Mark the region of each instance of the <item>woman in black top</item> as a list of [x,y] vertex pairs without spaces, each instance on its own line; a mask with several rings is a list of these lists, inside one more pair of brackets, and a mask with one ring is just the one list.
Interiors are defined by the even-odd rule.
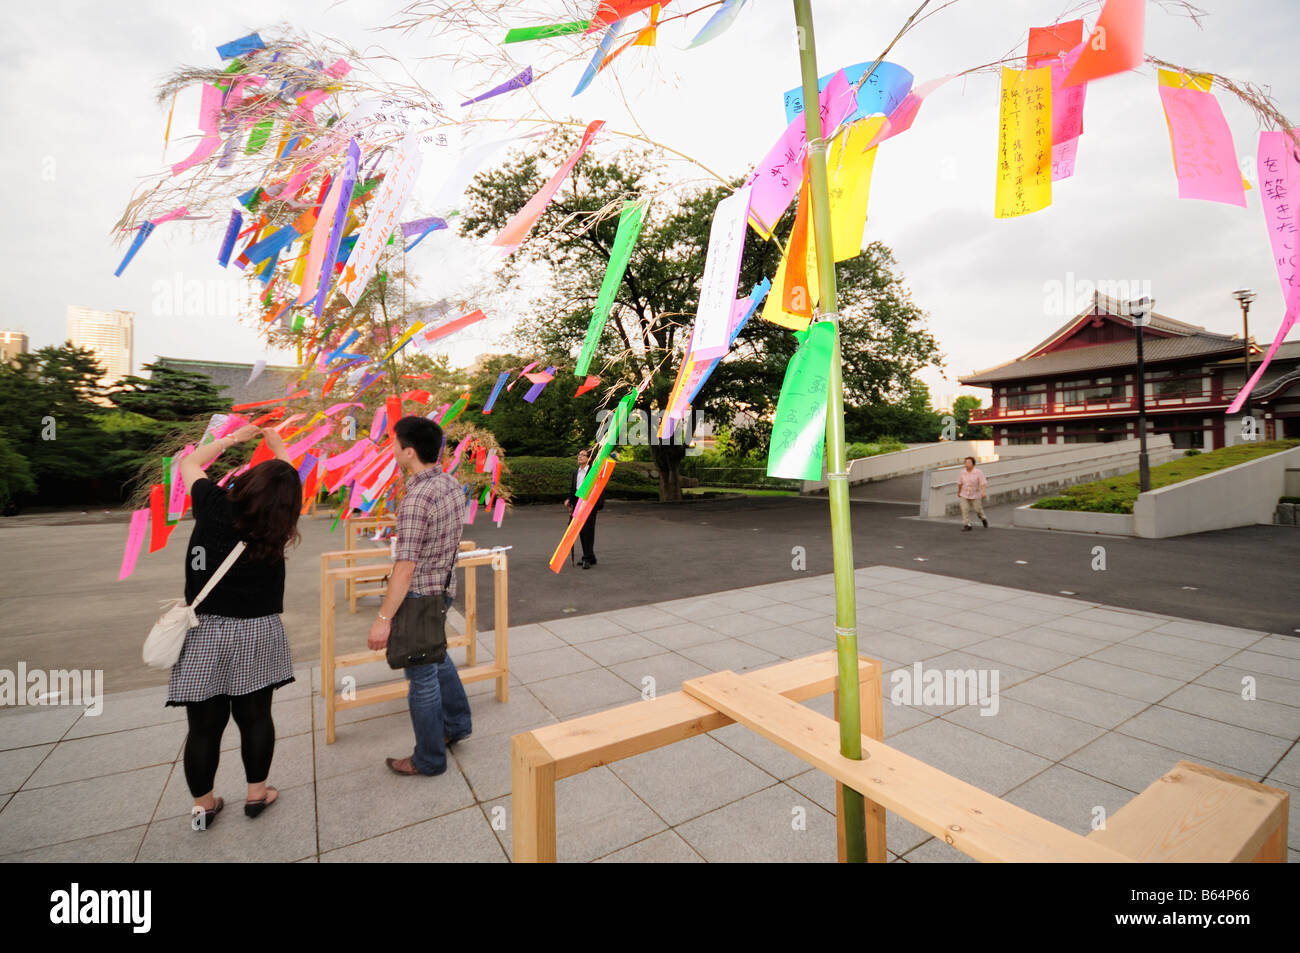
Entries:
[[[195,525],[186,553],[186,600],[190,603],[241,539],[247,545],[244,552],[196,610],[200,625],[187,632],[181,653],[171,672],[166,705],[185,705],[189,727],[184,754],[185,777],[195,801],[194,814],[203,818],[194,828],[204,830],[225,804],[213,793],[222,735],[232,713],[241,733],[241,753],[247,780],[246,816],[256,817],[279,797],[276,789],[266,785],[276,739],[271,709],[273,689],[294,681],[289,643],[279,617],[283,607],[285,546],[298,540],[297,521],[302,506],[300,481],[277,432],[248,425],[183,457],[179,468],[193,501]],[[260,463],[236,479],[227,491],[205,476],[202,468],[227,447],[262,434],[277,459]]]

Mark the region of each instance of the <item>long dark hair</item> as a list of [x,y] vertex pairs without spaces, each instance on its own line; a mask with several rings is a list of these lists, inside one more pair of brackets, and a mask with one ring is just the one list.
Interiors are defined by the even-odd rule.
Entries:
[[235,511],[235,527],[237,534],[247,545],[245,559],[255,563],[275,562],[283,558],[287,545],[301,540],[297,525],[302,505],[302,487],[297,473],[292,465],[280,460],[263,461],[235,480],[229,492]]

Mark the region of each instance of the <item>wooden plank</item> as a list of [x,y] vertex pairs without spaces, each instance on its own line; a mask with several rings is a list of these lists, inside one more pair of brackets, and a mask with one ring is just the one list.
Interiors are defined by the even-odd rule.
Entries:
[[1285,836],[1289,808],[1289,792],[1187,761],[1180,762],[1107,820],[1106,828],[1092,832],[1087,838],[1143,862],[1251,862],[1259,855],[1280,828]]
[[495,661],[502,673],[497,680],[496,689],[497,700],[501,703],[507,703],[509,698],[508,661],[508,560],[504,551],[493,557],[494,599],[494,651]]
[[512,859],[517,863],[554,863],[556,859],[555,798],[556,765],[530,732],[513,736],[511,740],[512,805]]
[[684,682],[683,691],[740,722],[796,756],[970,856],[983,861],[1024,862],[1066,861],[1077,862],[1128,862],[1125,855],[1057,825],[871,738],[862,738],[864,761],[852,761],[839,754],[839,729],[835,721],[740,676],[728,671]]
[[408,682],[404,679],[365,686],[356,690],[351,699],[344,699],[341,692],[335,694],[335,710],[341,711],[406,697],[408,690]]
[[327,576],[322,581],[320,596],[321,667],[322,693],[325,697],[326,743],[331,745],[335,740],[335,706],[334,702],[335,684],[335,628],[336,598],[334,581]]
[[[563,778],[732,724],[734,720],[704,703],[681,692],[672,692],[648,701],[642,701],[536,729],[532,733],[556,763],[556,778]],[[832,651],[781,663],[749,673],[744,676],[797,702],[825,695],[833,689],[836,676],[836,654]],[[860,658],[859,671],[879,671],[879,662]]]

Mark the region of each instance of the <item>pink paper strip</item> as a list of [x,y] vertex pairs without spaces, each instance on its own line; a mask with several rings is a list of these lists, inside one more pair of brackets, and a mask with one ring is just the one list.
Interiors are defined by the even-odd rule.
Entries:
[[1288,303],[1300,290],[1296,253],[1297,211],[1300,207],[1300,159],[1291,154],[1297,148],[1285,132],[1279,131],[1261,131],[1257,156],[1257,168],[1261,199],[1277,272],[1282,286],[1284,301]]
[[522,244],[578,161],[590,146],[595,136],[604,126],[604,120],[597,120],[588,125],[581,142],[577,148],[546,184],[502,230],[492,243],[503,248],[505,254],[510,254]]
[[505,500],[498,498],[494,506],[493,519],[499,529],[505,513]]
[[216,150],[220,143],[218,128],[222,97],[221,91],[211,84],[203,84],[202,91],[199,126],[204,135],[191,155],[172,166],[173,175],[177,175],[207,158]]
[[316,297],[333,222],[338,205],[344,174],[340,169],[332,179],[331,186],[313,230],[302,284],[299,295],[295,303],[299,305],[305,304]]
[[126,579],[133,573],[141,546],[146,532],[149,518],[149,508],[133,511],[130,523],[127,540],[119,573],[118,582]]
[[338,469],[351,463],[366,452],[373,445],[367,438],[363,438],[350,449],[340,454],[329,457],[328,463],[325,468],[327,472]]
[[465,520],[466,524],[471,525],[473,524],[476,514],[478,506],[478,500],[476,496],[470,503]]
[[332,405],[324,411],[324,416],[329,417],[341,409],[349,407],[364,407],[364,404],[359,402],[343,402]]
[[332,432],[333,426],[328,424],[313,430],[309,435],[290,446],[286,448],[286,454],[291,460],[296,459],[322,439]]
[[1300,293],[1292,296],[1288,309],[1275,338],[1258,368],[1242,390],[1238,394],[1226,412],[1228,416],[1236,414],[1259,381],[1285,338],[1300,317]]
[[[772,229],[787,209],[802,184],[804,155],[807,143],[806,119],[802,114],[793,121],[760,163],[746,185],[753,185],[750,213],[751,222],[761,236],[769,237]],[[828,136],[856,107],[856,96],[850,88],[845,72],[841,69],[833,78],[820,96],[820,108],[824,135]]]
[[1169,125],[1173,146],[1180,198],[1199,199],[1246,207],[1244,189],[1231,134],[1217,101],[1212,93],[1189,87],[1160,86],[1159,91]]
[[385,426],[386,410],[385,406],[381,405],[376,409],[369,432],[369,436],[372,441],[377,441],[379,434]]

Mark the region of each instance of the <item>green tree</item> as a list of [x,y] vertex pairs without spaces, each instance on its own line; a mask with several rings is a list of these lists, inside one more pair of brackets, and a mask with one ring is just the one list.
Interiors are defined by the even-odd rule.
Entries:
[[[63,502],[101,496],[107,481],[101,476],[106,440],[98,424],[104,408],[94,401],[103,396],[99,383],[104,370],[90,350],[67,343],[58,347],[50,346],[17,357],[14,363],[0,366],[0,436],[13,452],[25,459],[37,498],[43,502]],[[30,493],[21,477],[14,483],[19,493]]]
[[879,401],[846,407],[846,431],[851,441],[872,442],[889,437],[908,443],[931,442],[938,440],[942,430],[942,418],[930,407],[930,393],[926,384],[914,379],[904,392],[902,398],[896,401]]
[[[643,384],[642,409],[661,412],[665,409],[697,305],[714,209],[730,191],[723,186],[666,193],[667,168],[647,150],[629,149],[601,160],[585,155],[539,221],[530,238],[514,256],[510,266],[518,276],[529,266],[548,269],[547,290],[536,313],[520,322],[516,337],[522,348],[568,370],[585,335],[614,244],[620,210],[627,201],[654,196],[591,370],[602,377],[604,404]],[[915,372],[939,359],[937,343],[922,327],[924,314],[911,302],[888,248],[874,242],[858,258],[839,264],[846,397],[864,402],[905,397]],[[785,369],[797,345],[790,331],[755,317],[699,395],[694,408],[717,423],[732,427],[732,444],[739,453],[765,449]],[[469,189],[461,226],[466,235],[493,236],[529,199],[574,146],[574,134],[554,133],[544,146],[477,177]],[[781,253],[777,245],[749,234],[739,282],[741,295],[776,271]],[[667,443],[650,447],[660,478],[660,500],[680,500],[683,444]],[[795,218],[793,207],[778,226],[777,234],[787,236]],[[752,420],[753,426],[735,427],[732,422]]]
[[992,439],[991,426],[972,426],[970,422],[971,414],[982,406],[981,398],[971,395],[962,395],[955,399],[952,410],[958,429],[959,438],[964,440],[981,439]]

